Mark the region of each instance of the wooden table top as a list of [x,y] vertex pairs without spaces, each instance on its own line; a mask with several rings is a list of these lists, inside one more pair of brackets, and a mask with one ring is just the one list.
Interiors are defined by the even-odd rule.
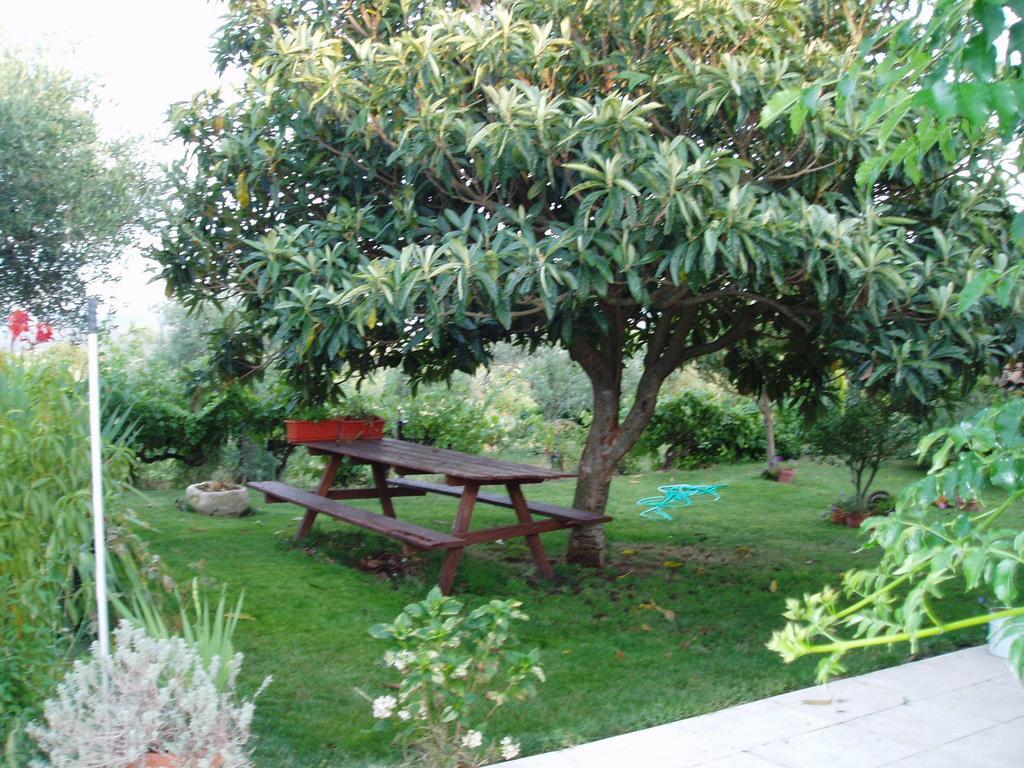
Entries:
[[535,483],[553,479],[575,477],[573,473],[562,472],[539,467],[508,462],[390,438],[344,441],[322,441],[301,443],[315,453],[347,456],[358,461],[388,465],[403,473],[410,474],[431,474],[444,475],[451,479],[485,484],[510,482]]

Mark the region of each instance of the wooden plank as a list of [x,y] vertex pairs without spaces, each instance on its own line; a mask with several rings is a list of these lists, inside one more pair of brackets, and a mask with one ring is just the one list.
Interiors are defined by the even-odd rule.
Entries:
[[564,530],[566,526],[563,522],[551,519],[527,522],[467,532],[460,534],[467,546],[475,544],[509,539],[560,530]]
[[[562,507],[548,503],[528,500],[526,504],[532,513],[563,520],[571,524],[586,525],[611,522],[611,517],[592,513],[577,509]],[[392,478],[388,481],[391,486],[417,490],[451,496],[460,496],[460,491],[458,487],[441,484],[403,478]],[[477,501],[500,507],[515,508],[511,498],[497,494],[479,493]]]
[[306,508],[308,512],[328,515],[337,519],[392,537],[421,549],[431,549],[456,547],[461,548],[465,543],[462,538],[343,504],[316,494],[278,482],[265,481],[248,483],[249,487],[268,495]]
[[439,474],[465,481],[497,483],[512,482],[538,482],[551,479],[573,477],[573,474],[462,453],[389,438],[384,438],[377,440],[364,440],[303,443],[314,453],[348,456],[362,462],[385,464],[407,473]]
[[[469,483],[462,490],[459,508],[453,527],[453,535],[463,534],[469,530],[479,488],[477,484]],[[438,585],[444,595],[451,594],[457,569],[463,553],[463,547],[449,548],[445,556],[440,572]]]
[[392,518],[396,517],[395,509],[391,499],[387,491],[387,482],[388,466],[378,463],[372,463],[371,468],[375,486],[378,491],[382,509],[385,515]]
[[[538,533],[526,533],[525,537],[538,571],[542,577],[549,578],[554,577],[554,572]],[[525,524],[533,522],[526,500],[519,485],[515,483],[509,483],[506,487],[520,523]]]
[[[336,488],[330,490],[325,494],[320,494],[330,499],[341,500],[374,499],[379,499],[381,494],[376,488]],[[423,490],[396,488],[389,488],[386,493],[391,497],[402,497],[423,496],[428,492]],[[289,503],[283,500],[271,497],[266,499],[267,503]]]

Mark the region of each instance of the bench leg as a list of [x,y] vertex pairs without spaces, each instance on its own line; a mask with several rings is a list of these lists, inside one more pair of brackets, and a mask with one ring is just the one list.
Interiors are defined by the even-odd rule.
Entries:
[[[554,576],[554,572],[539,534],[528,534],[525,538],[539,574],[546,579]],[[519,483],[508,483],[506,487],[518,518],[521,523],[529,523],[533,520]]]
[[[453,528],[453,533],[457,535],[469,530],[473,512],[479,488],[478,484],[468,483],[464,486],[460,501],[459,508]],[[451,594],[457,569],[463,553],[464,547],[448,549],[443,561],[438,584],[443,594],[447,595]]]
[[384,464],[372,463],[371,468],[376,489],[379,493],[383,513],[387,516],[396,519],[396,515],[392,499],[390,495],[387,480],[388,469]]
[[299,529],[294,540],[300,541],[308,536],[310,533],[316,517],[318,513],[313,510],[307,510],[304,516]]
[[343,457],[336,455],[332,455],[328,462],[320,484],[317,491],[317,495],[326,496],[332,487],[341,463]]

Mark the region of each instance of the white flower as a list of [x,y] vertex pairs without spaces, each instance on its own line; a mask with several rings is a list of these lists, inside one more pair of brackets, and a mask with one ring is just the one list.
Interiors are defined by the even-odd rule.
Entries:
[[402,650],[397,653],[391,654],[388,660],[390,665],[400,672],[405,671],[415,658],[415,654],[407,650]]
[[462,746],[469,749],[474,749],[479,748],[482,744],[483,737],[481,732],[476,730],[469,730],[462,739]]
[[409,720],[411,717],[411,713],[406,709],[402,709],[397,712],[397,715],[400,720],[405,721]]
[[499,751],[503,760],[511,760],[517,757],[520,753],[520,746],[517,742],[513,741],[511,737],[507,736],[499,742]]
[[380,719],[385,719],[390,717],[397,704],[397,700],[392,696],[380,696],[372,702],[373,712],[374,717]]

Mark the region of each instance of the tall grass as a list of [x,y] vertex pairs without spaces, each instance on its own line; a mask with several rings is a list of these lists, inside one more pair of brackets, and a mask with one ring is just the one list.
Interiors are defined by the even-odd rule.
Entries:
[[[81,362],[73,353],[26,356],[0,354],[0,617],[0,736],[10,752],[24,751],[16,744],[21,725],[32,715],[59,676],[67,659],[95,635],[95,561],[92,544],[89,441],[86,386]],[[108,514],[108,576],[113,596],[145,588],[151,567],[141,542],[126,530],[124,513]],[[122,417],[107,419],[104,450],[106,494],[122,496],[127,489],[132,456],[122,443],[128,425]]]

